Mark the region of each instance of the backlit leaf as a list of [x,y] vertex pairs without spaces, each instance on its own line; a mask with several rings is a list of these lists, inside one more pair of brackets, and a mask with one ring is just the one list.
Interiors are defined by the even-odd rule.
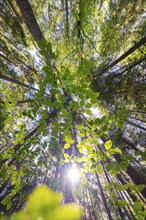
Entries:
[[107,141],[106,141],[104,145],[107,151],[108,150],[112,148],[112,142],[113,141],[109,140]]

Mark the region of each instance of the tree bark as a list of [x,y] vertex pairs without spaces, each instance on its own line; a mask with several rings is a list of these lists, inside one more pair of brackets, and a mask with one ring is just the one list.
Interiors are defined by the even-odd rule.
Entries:
[[2,79],[10,82],[24,87],[34,90],[39,91],[39,90],[33,87],[23,83],[17,80],[2,74],[0,74],[0,79]]
[[[37,43],[40,43],[45,40],[45,39],[42,33],[35,17],[32,9],[30,4],[28,0],[15,0],[20,9],[21,12],[25,22],[28,28],[34,39]],[[52,59],[48,52],[46,51],[47,52],[46,59],[51,60],[52,60]]]
[[34,38],[36,42],[41,42],[44,38],[38,24],[36,20],[32,9],[30,4],[28,0],[16,0],[16,2],[19,7],[26,24],[30,32]]
[[112,215],[111,217],[111,213],[108,207],[106,199],[101,185],[99,178],[97,173],[95,173],[95,174],[97,181],[98,186],[100,190],[101,195],[103,202],[103,203],[105,207],[108,217],[109,220],[113,220]]
[[112,68],[128,56],[132,53],[137,49],[146,43],[146,36],[142,38],[139,42],[135,43],[135,45],[128,50],[128,51],[121,55],[121,56],[108,66],[102,71],[101,72],[97,77],[95,77],[91,83],[91,84],[94,83],[95,80],[98,79],[99,75],[101,75],[111,68]]
[[65,0],[65,4],[66,18],[66,36],[68,40],[69,38],[69,17],[68,4],[68,0]]
[[[126,172],[134,182],[134,183],[138,185],[141,184],[145,185],[146,186],[146,177],[145,177],[132,166],[131,165],[130,163],[129,165]],[[120,155],[116,154],[114,156],[116,160],[116,161],[120,163],[121,162]],[[146,187],[141,191],[141,193],[144,197],[145,199],[146,197]]]

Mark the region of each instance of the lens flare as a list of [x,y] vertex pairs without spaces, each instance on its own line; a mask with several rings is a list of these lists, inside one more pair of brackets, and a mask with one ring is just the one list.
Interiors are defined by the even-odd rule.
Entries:
[[80,177],[80,174],[78,169],[76,168],[71,168],[68,172],[68,178],[72,184],[73,184],[77,183]]

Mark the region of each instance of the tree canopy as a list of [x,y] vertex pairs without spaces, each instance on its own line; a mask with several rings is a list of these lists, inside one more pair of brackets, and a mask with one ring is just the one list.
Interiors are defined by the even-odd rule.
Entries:
[[[129,220],[133,219],[142,220],[146,218],[145,204],[146,200],[146,74],[146,14],[144,8],[145,0],[32,0],[0,0],[0,92],[1,96],[0,103],[0,212],[1,218],[22,219],[81,219],[85,220],[124,219]],[[61,191],[62,195],[55,191]]]

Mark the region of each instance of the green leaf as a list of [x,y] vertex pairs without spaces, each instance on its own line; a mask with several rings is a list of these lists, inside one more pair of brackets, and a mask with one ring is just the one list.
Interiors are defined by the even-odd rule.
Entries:
[[92,115],[92,111],[90,110],[86,110],[86,114],[91,116]]
[[102,172],[102,165],[100,164],[98,164],[96,168],[96,170],[98,174],[102,174],[103,170]]
[[140,192],[145,188],[145,185],[141,185],[143,184],[139,185],[136,186],[137,190],[135,191]]
[[17,128],[20,129],[22,128],[22,124],[17,124]]
[[52,45],[49,41],[46,46],[47,49],[50,54],[52,54]]
[[103,156],[103,152],[101,151],[100,150],[97,154],[97,160],[101,160]]
[[108,150],[112,148],[112,142],[113,141],[109,140],[107,141],[106,141],[104,145],[107,151]]
[[127,171],[128,163],[127,161],[121,161],[120,164],[120,169],[123,171]]
[[88,102],[86,105],[86,108],[91,108],[92,107],[92,103]]
[[130,188],[132,191],[136,191],[136,188],[137,190],[136,184],[132,184],[131,183]]
[[10,195],[8,195],[0,202],[4,205],[5,205],[9,202],[11,198]]
[[75,141],[70,137],[68,136],[64,138],[65,142],[71,144],[73,144]]
[[64,145],[64,149],[66,149],[70,148],[71,144],[70,146],[70,143],[67,143]]
[[126,205],[128,205],[127,201],[123,200],[118,200],[118,207],[122,207]]
[[113,188],[114,184],[115,183],[110,183],[106,185],[105,188],[107,190],[109,190]]
[[11,158],[11,154],[6,154],[2,156],[3,161],[4,160],[10,158]]
[[11,200],[7,203],[6,207],[8,211],[11,207],[12,205],[12,204]]
[[115,183],[114,186],[117,191],[122,191],[122,186],[119,184]]
[[106,168],[108,172],[109,170],[110,172],[110,173],[114,175],[118,174],[119,170],[119,164],[116,162],[112,162],[111,164],[107,164]]
[[14,149],[13,148],[9,148],[8,151],[8,153],[13,154],[14,153]]
[[88,159],[84,156],[77,159],[77,160],[79,163],[84,162],[88,161],[86,160]]
[[90,168],[89,170],[89,166],[86,162],[85,164],[83,164],[85,171],[85,172],[89,172]]
[[79,152],[82,153],[84,153],[84,149],[83,148],[79,148]]
[[64,154],[64,158],[67,159],[69,158],[69,155],[65,153]]
[[52,218],[49,220],[53,219],[51,220],[70,220],[68,219],[73,220],[79,220],[81,216],[81,208],[78,208],[80,207],[76,204],[72,204],[74,203],[70,204],[67,204],[60,207],[53,212],[55,213],[52,213]]
[[13,219],[16,220],[20,220],[20,219],[24,220],[29,219],[37,219],[60,220],[69,220],[67,219],[80,220],[82,211],[78,204],[72,204],[72,203],[65,205],[61,205],[61,203],[62,197],[60,193],[56,192],[53,191],[43,184],[42,186],[38,186],[31,194],[28,198],[26,205],[26,208],[19,212],[13,215]]
[[129,186],[129,184],[124,184],[122,187],[123,190],[127,190]]
[[138,199],[134,204],[133,206],[134,210],[136,213],[141,210],[142,210],[142,205],[140,201]]
[[137,214],[137,216],[138,220],[145,220],[145,217],[143,215]]
[[42,40],[40,41],[42,42],[38,42],[38,45],[40,49],[45,49],[46,44],[46,40],[44,39]]
[[118,148],[112,148],[111,150],[110,148],[110,153],[113,154],[122,154],[122,151]]
[[27,212],[30,213],[33,219],[37,219],[40,216],[44,217],[47,219],[48,214],[49,216],[50,211],[54,210],[58,205],[61,201],[62,197],[61,197],[60,193],[56,192],[54,192],[46,186],[40,186],[36,188],[29,197],[28,200],[26,207]]

